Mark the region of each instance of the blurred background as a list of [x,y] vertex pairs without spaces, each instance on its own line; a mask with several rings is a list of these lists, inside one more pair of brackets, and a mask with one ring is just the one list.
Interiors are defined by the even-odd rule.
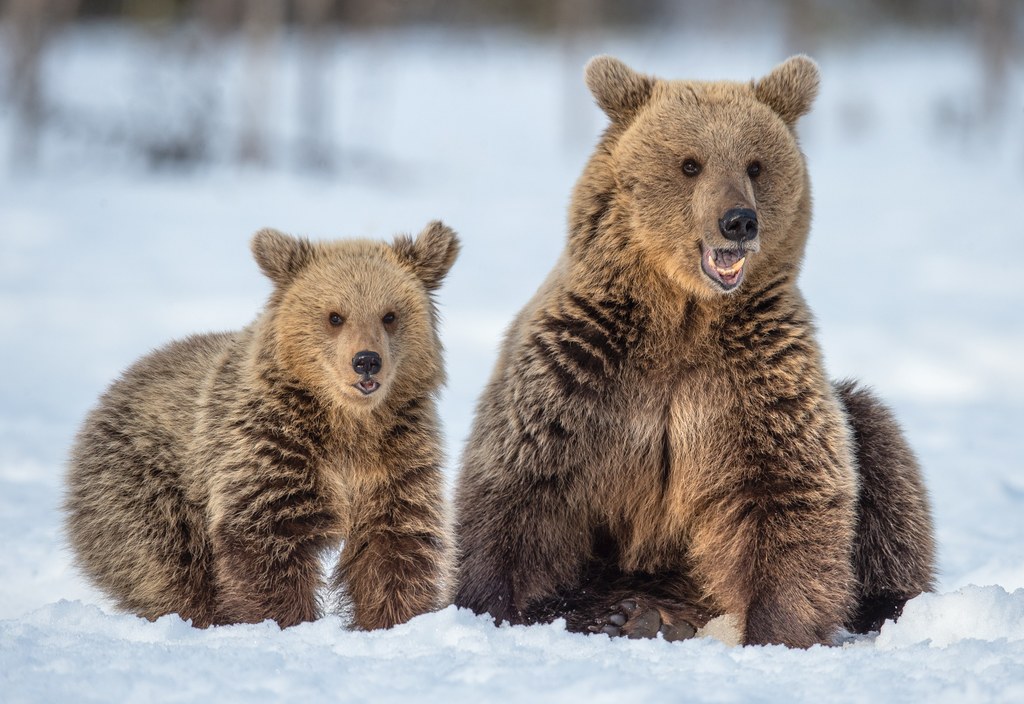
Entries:
[[672,78],[751,80],[796,52],[814,56],[823,71],[820,97],[798,128],[813,182],[816,212],[800,284],[816,315],[829,373],[861,378],[892,403],[923,463],[935,504],[944,590],[970,583],[1024,587],[1024,264],[1018,254],[1024,190],[1024,0],[686,0],[426,0],[421,2],[301,0],[0,0],[0,619],[60,598],[100,599],[72,574],[59,528],[64,461],[78,424],[109,383],[135,359],[172,339],[199,332],[240,328],[253,320],[271,290],[247,251],[250,235],[264,225],[315,238],[356,236],[386,239],[441,217],[462,235],[463,251],[440,293],[449,378],[441,403],[452,478],[478,396],[490,372],[503,329],[548,273],[563,246],[568,195],[606,121],[583,86],[582,67],[593,54],[615,54],[638,70]]
[[[443,43],[478,44],[499,35],[559,52],[553,69],[570,73],[574,86],[560,107],[567,132],[579,121],[575,81],[581,60],[598,35],[623,34],[666,40],[672,36],[714,38],[736,55],[770,42],[791,53],[854,47],[886,36],[894,43],[940,38],[965,45],[964,59],[976,64],[976,90],[959,101],[933,104],[934,119],[966,131],[993,121],[1007,106],[1007,85],[1022,52],[1022,0],[779,0],[773,3],[754,0],[426,0],[411,3],[392,0],[6,0],[2,3],[5,110],[9,112],[9,165],[20,170],[37,165],[49,141],[88,144],[156,168],[190,168],[230,162],[336,173],[361,160],[381,160],[372,144],[354,144],[335,99],[356,79],[340,76],[352,45],[371,42],[378,53],[370,59],[383,64],[374,92],[387,93],[395,89],[388,42],[408,43],[424,36],[448,35]],[[134,44],[137,55],[114,77],[97,64],[77,78],[102,80],[102,96],[79,95],[67,90],[69,68],[61,58],[73,43],[103,45],[96,58],[111,55],[111,42]],[[292,131],[276,123],[267,102],[297,113]],[[284,96],[278,68],[287,59],[294,84]],[[393,120],[386,110],[372,119]],[[222,83],[231,74],[231,89]]]

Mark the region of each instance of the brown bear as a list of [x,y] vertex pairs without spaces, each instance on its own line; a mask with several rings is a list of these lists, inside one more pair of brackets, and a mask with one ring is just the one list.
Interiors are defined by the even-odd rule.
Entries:
[[734,615],[746,644],[780,643],[800,647],[829,642],[841,625],[861,632],[898,613],[906,599],[933,587],[934,547],[929,505],[918,465],[892,416],[871,394],[848,383],[832,385],[826,376],[809,309],[796,284],[812,212],[808,173],[794,124],[810,108],[820,82],[816,65],[805,57],[793,57],[756,82],[665,81],[637,73],[611,57],[597,57],[586,67],[586,83],[611,122],[573,191],[567,247],[550,275],[512,324],[478,410],[464,455],[456,495],[458,567],[455,603],[517,624],[564,618],[569,629],[639,636],[687,637],[718,613]]
[[451,578],[450,535],[444,493],[442,446],[435,397],[445,377],[433,296],[460,249],[455,232],[435,221],[414,239],[401,235],[391,244],[364,240],[313,242],[265,229],[251,240],[255,259],[274,286],[268,305],[252,324],[241,331],[194,336],[171,344],[141,359],[113,384],[86,419],[73,447],[67,480],[66,531],[79,567],[122,608],[151,619],[173,612],[197,626],[275,620],[282,628],[318,617],[323,552],[345,541],[328,586],[336,600],[351,607],[354,625],[363,629],[388,627],[449,603]]

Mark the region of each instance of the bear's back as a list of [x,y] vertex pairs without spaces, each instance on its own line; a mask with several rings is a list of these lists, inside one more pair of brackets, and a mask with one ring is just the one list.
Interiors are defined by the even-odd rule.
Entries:
[[72,512],[83,503],[108,500],[105,496],[124,482],[152,481],[154,472],[160,481],[177,480],[183,469],[183,461],[194,433],[196,413],[210,379],[236,339],[237,333],[218,333],[192,336],[169,344],[145,356],[131,366],[111,385],[87,417],[72,449],[68,474],[69,488],[68,504]]
[[110,423],[120,427],[138,444],[148,438],[163,436],[163,442],[183,446],[191,435],[196,408],[203,395],[203,390],[237,337],[237,333],[215,333],[193,336],[167,344],[142,358],[128,368],[120,378],[112,384],[90,416],[83,430],[83,436],[96,429],[97,421]]

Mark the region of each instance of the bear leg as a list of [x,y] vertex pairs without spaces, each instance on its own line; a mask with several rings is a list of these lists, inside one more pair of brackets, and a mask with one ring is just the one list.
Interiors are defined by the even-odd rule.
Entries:
[[[591,551],[589,519],[585,506],[574,498],[580,491],[578,474],[558,469],[567,463],[557,454],[565,443],[543,443],[552,455],[535,462],[516,464],[509,470],[501,467],[486,447],[469,447],[457,495],[458,554],[460,559],[457,577],[456,605],[491,615],[497,625],[507,621],[513,624],[544,622],[559,617],[561,593],[578,587]],[[506,440],[508,446],[531,446],[539,444],[536,439]]]
[[217,587],[217,605],[214,624],[258,623],[271,618],[283,628],[314,620],[318,617],[317,590],[321,583],[318,551],[291,536],[265,532],[260,527],[235,522],[214,530],[214,569]]
[[257,623],[271,618],[283,628],[316,619],[319,614],[317,591],[322,583],[319,557],[322,550],[333,541],[336,519],[328,504],[318,493],[311,477],[294,475],[282,479],[273,469],[250,469],[239,482],[224,482],[216,488],[218,495],[213,504],[219,508],[211,520],[212,551],[217,604],[214,624]]
[[580,512],[573,510],[560,482],[531,478],[525,482],[527,487],[515,484],[487,488],[464,485],[460,488],[459,551],[460,558],[455,605],[472,609],[477,614],[489,613],[497,624],[507,621],[513,624],[547,622],[564,614],[560,592],[579,585],[581,567],[585,562],[589,545]]
[[845,626],[851,631],[861,633],[878,630],[885,620],[898,618],[907,599],[934,588],[935,560],[934,532],[927,493],[917,461],[891,411],[871,393],[850,381],[835,383],[835,391],[845,409],[852,432],[860,481],[857,530],[854,544],[853,561],[857,582],[857,607]]
[[[393,496],[378,502],[379,511],[362,511],[357,523],[347,539],[331,579],[331,590],[351,603],[355,626],[364,630],[388,628],[443,606],[448,568],[448,545],[442,521],[438,518],[423,526],[419,516],[409,514],[409,505],[401,496],[410,486],[392,486]],[[440,500],[436,504],[421,506],[424,513],[434,512]]]
[[798,495],[768,490],[784,485],[775,480],[751,482],[748,490],[736,496],[723,497],[723,502],[708,509],[719,521],[694,535],[691,546],[695,572],[707,587],[708,595],[725,613],[737,615],[746,645],[781,644],[804,649],[816,644],[830,644],[834,633],[844,624],[854,605],[854,576],[850,560],[854,523],[852,491],[834,490],[823,483],[812,490],[801,490]]
[[65,504],[67,537],[74,549],[77,565],[124,610],[152,620],[173,612],[200,628],[211,624],[214,610],[214,591],[208,539],[203,508],[189,502],[183,489],[172,437],[159,428],[150,427],[138,419],[148,417],[140,408],[146,405],[137,399],[139,390],[130,386],[131,380],[114,386],[102,405],[90,414],[72,450]]
[[381,433],[388,441],[383,467],[365,468],[365,475],[354,492],[351,503],[352,513],[345,545],[331,579],[331,588],[341,601],[351,602],[356,627],[366,630],[390,627],[448,604],[450,576],[450,541],[445,516],[443,461],[433,402],[428,399],[415,399],[397,411],[393,428]]

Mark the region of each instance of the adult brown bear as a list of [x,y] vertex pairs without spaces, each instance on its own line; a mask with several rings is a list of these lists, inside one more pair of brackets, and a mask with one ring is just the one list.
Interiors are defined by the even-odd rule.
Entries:
[[832,385],[825,375],[809,309],[796,285],[809,228],[811,199],[806,163],[793,128],[817,95],[818,67],[806,57],[794,57],[755,82],[664,81],[636,73],[614,58],[598,57],[587,65],[586,82],[611,122],[574,190],[566,250],[544,284],[513,322],[480,406],[462,463],[456,501],[459,558],[456,603],[517,624],[564,617],[573,630],[684,638],[719,612],[737,616],[745,644],[778,643],[802,647],[829,642],[840,625],[863,631],[898,613],[905,600],[933,586],[934,543],[928,502],[916,461],[891,415],[871,394],[850,384]]

